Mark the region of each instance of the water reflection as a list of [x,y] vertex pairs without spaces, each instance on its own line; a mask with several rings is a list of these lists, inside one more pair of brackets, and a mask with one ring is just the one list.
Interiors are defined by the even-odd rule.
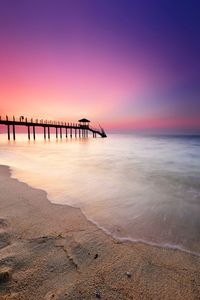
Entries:
[[68,204],[80,207],[86,215],[115,236],[135,240],[143,240],[153,243],[182,247],[200,253],[200,217],[200,137],[150,137],[127,135],[110,135],[108,139],[95,138],[55,139],[44,141],[42,136],[37,135],[37,142],[27,141],[25,135],[18,136],[15,143],[6,141],[6,136],[1,135],[0,154],[0,163],[10,165],[13,170],[13,175],[35,187],[41,188],[47,191],[49,199],[56,203]]

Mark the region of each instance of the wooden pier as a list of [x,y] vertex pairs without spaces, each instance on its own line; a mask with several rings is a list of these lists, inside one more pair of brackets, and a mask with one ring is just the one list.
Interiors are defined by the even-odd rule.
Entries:
[[55,128],[56,139],[60,138],[61,140],[64,135],[67,139],[68,135],[71,139],[74,135],[75,138],[80,137],[88,137],[90,131],[95,139],[97,135],[103,138],[107,137],[104,130],[100,125],[100,128],[94,128],[90,126],[90,121],[86,119],[82,119],[77,122],[79,123],[71,123],[52,121],[45,120],[41,119],[41,120],[36,119],[36,120],[25,118],[22,116],[17,119],[13,116],[11,120],[7,115],[4,120],[0,115],[0,125],[5,125],[7,128],[8,141],[11,139],[11,132],[14,141],[16,138],[16,126],[22,126],[27,127],[27,131],[28,139],[31,140],[31,128],[32,130],[33,140],[37,139],[36,138],[36,128],[43,128],[44,139],[49,139],[50,141],[51,135],[51,128]]

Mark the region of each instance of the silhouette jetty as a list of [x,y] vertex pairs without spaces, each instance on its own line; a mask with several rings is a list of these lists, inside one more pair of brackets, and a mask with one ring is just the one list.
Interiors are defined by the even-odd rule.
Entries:
[[16,139],[16,126],[27,126],[28,138],[30,141],[31,135],[31,127],[32,129],[33,139],[36,140],[36,128],[43,128],[44,139],[50,139],[51,134],[50,129],[53,128],[56,130],[56,139],[59,135],[61,139],[63,135],[63,130],[66,137],[70,136],[72,139],[73,135],[77,137],[88,137],[90,131],[92,133],[94,138],[98,135],[103,138],[107,137],[105,131],[99,124],[99,128],[94,128],[90,126],[90,121],[84,118],[79,120],[78,123],[71,123],[52,121],[45,120],[41,119],[37,119],[33,120],[33,118],[29,119],[24,117],[25,116],[20,116],[18,120],[14,117],[10,120],[7,115],[3,120],[0,115],[0,124],[8,126],[7,127],[8,140],[12,139],[11,138],[11,132],[14,140]]

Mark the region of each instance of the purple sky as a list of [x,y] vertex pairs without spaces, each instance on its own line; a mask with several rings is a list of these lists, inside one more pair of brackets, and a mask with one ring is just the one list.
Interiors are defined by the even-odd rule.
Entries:
[[17,0],[0,1],[0,106],[1,114],[15,114],[76,121],[80,117],[84,116],[102,124],[108,128],[115,130],[152,130],[156,129],[168,131],[200,132],[200,20],[199,16],[200,6],[200,1],[154,0],[127,1],[111,0]]

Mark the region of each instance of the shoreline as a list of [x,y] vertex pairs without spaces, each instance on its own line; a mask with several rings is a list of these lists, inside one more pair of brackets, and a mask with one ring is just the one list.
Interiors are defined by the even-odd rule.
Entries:
[[[79,208],[80,209],[82,214],[84,215],[87,220],[93,224],[99,229],[103,231],[106,235],[111,237],[114,240],[124,243],[137,244],[141,244],[154,247],[172,250],[177,251],[178,251],[192,255],[199,257],[200,257],[200,253],[198,253],[182,247],[182,246],[170,244],[166,243],[167,244],[160,244],[144,240],[140,239],[134,239],[130,237],[118,237],[115,235],[114,235],[105,228],[97,223],[97,222],[87,217],[85,213]],[[68,206],[71,206],[67,204],[65,204]]]
[[58,205],[62,205],[73,208],[78,208],[87,220],[96,226],[101,230],[107,235],[111,237],[113,239],[120,242],[124,243],[135,243],[147,245],[160,248],[170,249],[179,251],[200,257],[200,253],[193,251],[183,247],[182,245],[165,243],[158,243],[145,240],[141,239],[135,239],[127,236],[123,237],[120,237],[113,234],[108,230],[104,227],[99,224],[96,221],[89,217],[87,215],[81,208],[77,206],[73,206],[69,204],[60,204],[50,200],[48,196],[48,191],[44,190],[39,187],[35,187],[26,182],[22,179],[18,179],[18,177],[13,175],[15,172],[12,168],[11,166],[5,165],[5,166],[9,168],[10,172],[10,177],[17,180],[18,182],[22,182],[28,185],[30,188],[37,189],[44,191],[46,193],[48,201],[53,204]]
[[101,299],[200,299],[200,257],[180,250],[155,246],[147,244],[116,240],[111,236],[107,234],[85,217],[81,210],[67,205],[54,204],[48,200],[46,192],[32,187],[16,179],[10,177],[10,168],[6,166],[0,166],[0,186],[1,190],[0,199],[0,276],[1,279],[3,270],[7,270],[9,279],[4,282],[0,282],[0,299],[97,299],[99,291]]

